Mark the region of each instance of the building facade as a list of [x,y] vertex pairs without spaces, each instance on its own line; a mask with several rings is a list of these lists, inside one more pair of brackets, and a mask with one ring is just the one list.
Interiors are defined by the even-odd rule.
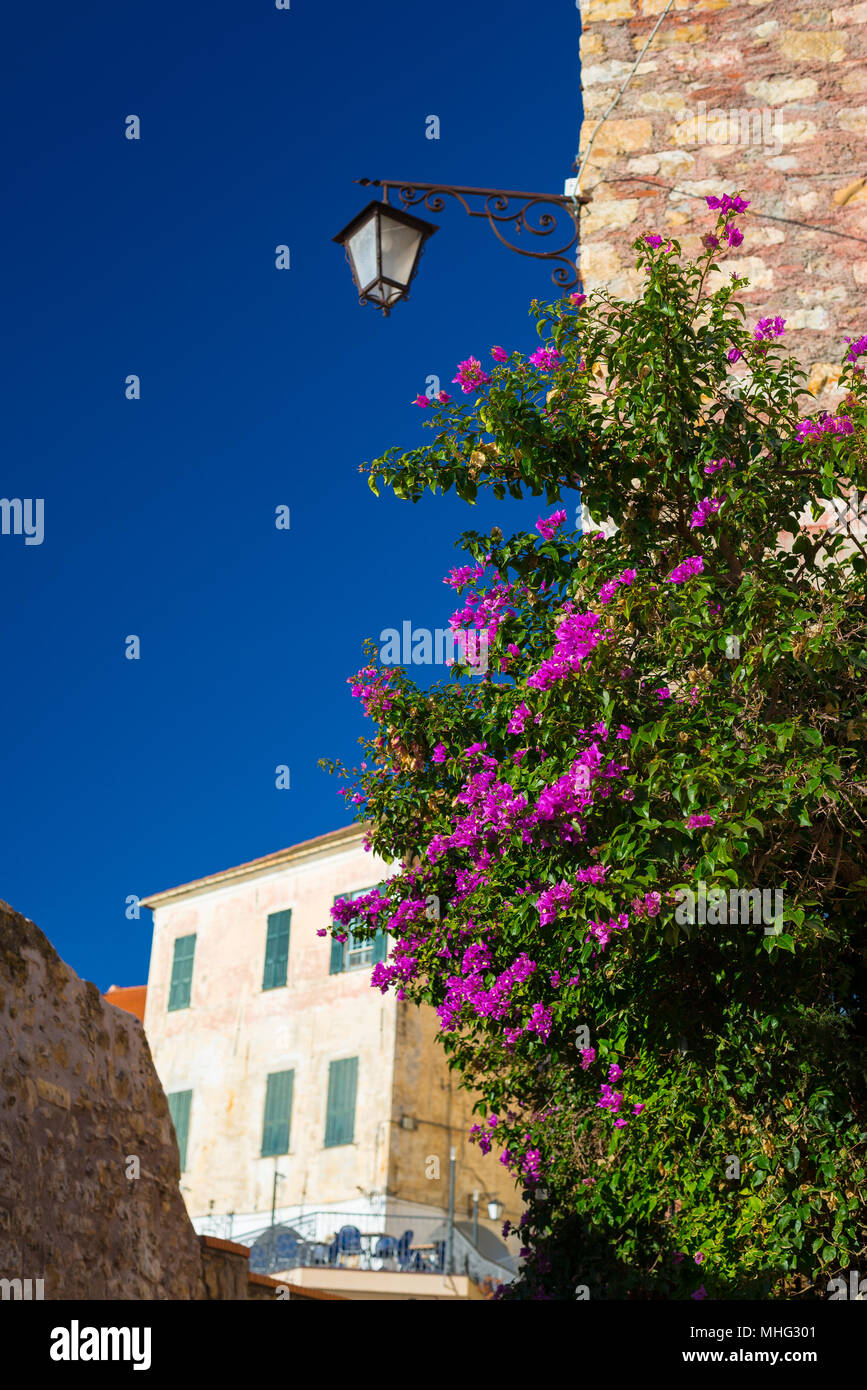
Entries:
[[846,336],[861,336],[867,275],[867,171],[863,160],[867,129],[867,5],[861,0],[843,0],[828,7],[803,6],[788,0],[600,0],[581,0],[581,72],[584,115],[581,136],[581,192],[593,195],[582,217],[581,270],[586,290],[607,286],[613,293],[629,299],[641,291],[632,243],[648,230],[678,238],[689,255],[699,252],[699,237],[713,226],[703,198],[741,189],[752,204],[742,224],[744,245],[724,259],[724,269],[750,278],[742,297],[748,316],[782,315],[787,323],[786,341],[804,366],[815,394],[833,393]]
[[[329,924],[334,898],[360,893],[387,879],[394,869],[363,849],[363,830],[353,826],[143,900],[155,916],[144,1027],[175,1123],[181,1158],[181,1190],[197,1231],[254,1244],[279,1228],[301,1233],[312,1242],[328,1242],[343,1225],[400,1239],[408,1229],[421,1247],[440,1235],[449,1204],[450,1152],[455,1149],[455,1268],[504,1277],[491,1255],[504,1216],[517,1222],[521,1199],[495,1151],[485,1157],[468,1141],[473,1099],[458,1087],[436,1042],[437,1015],[370,987],[371,966],[389,949],[387,940],[342,945],[318,933]],[[486,1255],[475,1257],[470,1237],[475,1192]],[[495,1198],[505,1209],[495,1224],[487,1216],[487,1202]]]

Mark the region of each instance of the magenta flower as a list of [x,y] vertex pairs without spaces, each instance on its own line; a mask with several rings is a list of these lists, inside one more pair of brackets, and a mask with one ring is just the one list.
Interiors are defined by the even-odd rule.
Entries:
[[743,354],[739,349],[732,347],[727,354],[728,361],[733,364],[742,359]]
[[703,1284],[690,1296],[694,1300],[701,1300],[707,1297],[706,1291]]
[[421,408],[426,408],[430,406],[431,402],[429,397],[420,393],[414,399],[412,403]]
[[615,593],[617,588],[621,586],[630,586],[634,581],[637,573],[635,569],[626,569],[616,578],[603,584],[599,591],[599,597],[600,601],[603,605],[608,603]]
[[614,1127],[619,1128],[627,1127],[627,1120],[621,1117],[614,1120]]
[[685,582],[687,579],[703,572],[703,558],[699,556],[694,556],[687,559],[673,569],[667,577],[666,582],[676,584]]
[[718,237],[711,233],[706,233],[701,239],[702,243],[708,251],[712,251],[718,249],[720,245],[720,241]]
[[569,296],[572,305],[577,308],[582,306],[586,301],[586,294],[575,292]]
[[536,528],[545,539],[551,540],[558,529],[563,525],[566,520],[567,515],[565,510],[558,510],[546,519],[541,518],[537,519]]
[[745,201],[739,196],[724,195],[721,197],[713,196],[705,198],[709,210],[718,210],[724,215],[730,212],[740,213],[745,211],[750,205],[749,201]]
[[526,1026],[526,1032],[536,1032],[542,1040],[548,1040],[552,1025],[552,1011],[540,1003],[536,1003],[533,1008],[530,1019]]
[[723,228],[723,233],[732,248],[735,248],[741,245],[743,241],[743,233],[736,227],[729,224]]
[[645,1107],[645,1103],[636,1103],[633,1107],[633,1114],[638,1115],[642,1112]]
[[846,354],[846,360],[854,363],[861,354],[867,352],[867,335],[864,335],[857,340],[845,339],[850,344]]
[[476,359],[472,357],[458,363],[458,371],[456,377],[451,380],[460,385],[464,394],[469,393],[478,387],[489,383],[491,379],[489,375],[482,370],[481,363]]
[[447,758],[447,753],[443,743],[438,743],[435,747],[432,756],[432,762],[436,764],[441,764],[445,762]]
[[592,1046],[585,1049],[581,1049],[581,1068],[586,1071],[596,1059],[596,1050]]
[[647,245],[653,248],[658,248],[662,243],[662,236],[657,234],[649,234],[644,236],[644,240]]
[[491,357],[498,362],[506,362],[508,359],[508,355],[501,346],[495,346],[491,348]]
[[531,716],[531,711],[523,701],[516,708],[507,726],[508,732],[519,735],[523,733],[526,720]]
[[694,1257],[695,1263],[700,1264],[704,1261],[704,1253],[699,1250]]
[[773,317],[768,316],[760,319],[755,328],[753,337],[757,341],[764,341],[783,336],[785,332],[785,320],[779,316]]
[[598,1108],[604,1108],[609,1110],[612,1114],[616,1114],[619,1110],[623,1100],[623,1095],[613,1090],[612,1086],[602,1082],[600,1089],[601,1095],[596,1104]]
[[707,813],[691,814],[686,823],[688,829],[711,827],[716,824],[716,820]]
[[450,402],[452,398],[446,391],[442,390],[437,394],[437,399],[440,403],[445,404]]
[[611,1083],[617,1082],[623,1076],[623,1070],[617,1063],[612,1063],[609,1068],[608,1074],[608,1078]]
[[698,529],[704,527],[709,518],[719,511],[721,504],[719,500],[708,497],[700,500],[691,517],[690,522],[691,529]]
[[536,352],[531,355],[528,360],[541,371],[549,371],[554,370],[560,366],[562,360],[560,352],[556,349],[539,348]]
[[843,434],[850,435],[854,432],[853,424],[850,418],[846,416],[833,417],[823,413],[814,420],[802,420],[796,428],[797,438],[802,442],[809,437],[818,437],[823,433]]

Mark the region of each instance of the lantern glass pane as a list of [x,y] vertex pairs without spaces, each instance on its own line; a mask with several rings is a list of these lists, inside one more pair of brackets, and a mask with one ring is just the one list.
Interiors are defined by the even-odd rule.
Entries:
[[374,213],[367,220],[349,239],[348,244],[359,288],[363,289],[377,277],[376,235],[377,225],[377,218]]
[[382,274],[405,288],[409,283],[421,241],[421,232],[416,228],[392,221],[384,214],[382,218]]

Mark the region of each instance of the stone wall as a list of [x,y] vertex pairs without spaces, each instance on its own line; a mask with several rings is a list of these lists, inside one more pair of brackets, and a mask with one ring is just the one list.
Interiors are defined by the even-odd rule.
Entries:
[[166,1099],[156,1074],[140,1021],[103,1000],[95,986],[76,977],[33,923],[0,902],[0,1278],[43,1278],[45,1299],[182,1299],[202,1296],[200,1245],[186,1214],[179,1186],[178,1153]]
[[[615,294],[633,298],[640,283],[630,245],[639,235],[651,230],[676,236],[690,255],[698,250],[698,237],[712,227],[703,196],[742,189],[753,205],[740,223],[745,243],[724,261],[727,270],[750,276],[743,298],[749,322],[769,312],[787,319],[787,341],[810,373],[815,392],[834,384],[846,337],[864,333],[867,266],[867,2],[850,0],[822,9],[789,0],[675,0],[628,87],[596,135],[581,181],[581,192],[593,194],[582,224],[581,268],[586,288],[608,285]],[[581,53],[584,112],[581,140],[582,160],[598,121],[611,103],[665,7],[666,0],[581,0]]]

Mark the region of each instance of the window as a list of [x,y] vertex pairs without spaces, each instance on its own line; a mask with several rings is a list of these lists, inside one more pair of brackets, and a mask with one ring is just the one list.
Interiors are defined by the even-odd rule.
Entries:
[[188,1090],[168,1094],[167,1099],[178,1146],[181,1172],[185,1171],[186,1163],[192,1091]]
[[285,910],[268,915],[264,973],[262,987],[263,991],[285,986],[287,981],[291,910]]
[[330,1062],[329,1071],[324,1147],[330,1147],[353,1143],[357,1083],[358,1057]]
[[190,1002],[196,934],[175,939],[172,973],[168,1006],[168,1011],[189,1008]]
[[[385,959],[387,952],[387,933],[380,928],[373,939],[358,940],[350,926],[346,942],[342,942],[332,939],[330,966],[330,974],[341,973],[369,966]],[[337,895],[334,901],[344,898],[355,899],[373,891],[371,887],[344,894]]]
[[290,1070],[267,1075],[267,1079],[261,1156],[285,1154],[289,1151],[290,1122],[294,1084],[294,1072]]

